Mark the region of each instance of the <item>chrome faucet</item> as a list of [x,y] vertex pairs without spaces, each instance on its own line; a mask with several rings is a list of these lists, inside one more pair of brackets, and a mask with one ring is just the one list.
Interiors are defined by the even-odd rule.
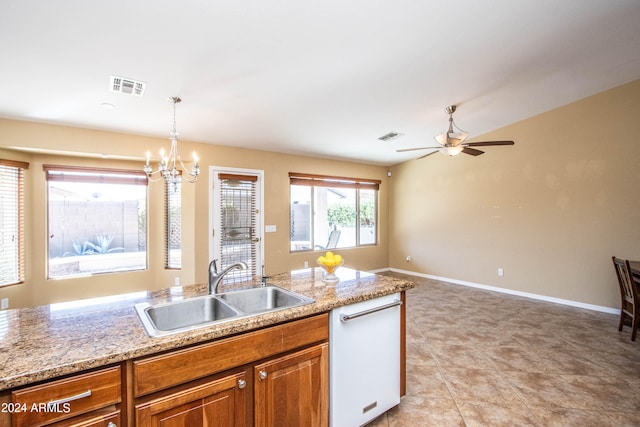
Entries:
[[217,268],[217,259],[215,259],[210,262],[209,267],[209,279],[208,283],[209,287],[209,293],[212,294],[218,293],[218,288],[219,284],[222,280],[226,274],[235,269],[247,269],[248,267],[245,262],[237,262],[226,268],[222,272],[218,273]]

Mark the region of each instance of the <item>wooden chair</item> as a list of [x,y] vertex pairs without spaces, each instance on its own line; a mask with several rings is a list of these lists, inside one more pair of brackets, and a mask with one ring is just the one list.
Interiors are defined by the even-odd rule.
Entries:
[[618,280],[621,294],[621,311],[618,331],[622,331],[626,319],[629,318],[632,330],[631,340],[635,341],[637,332],[640,322],[640,297],[638,280],[633,275],[628,260],[618,259],[620,258],[612,257]]

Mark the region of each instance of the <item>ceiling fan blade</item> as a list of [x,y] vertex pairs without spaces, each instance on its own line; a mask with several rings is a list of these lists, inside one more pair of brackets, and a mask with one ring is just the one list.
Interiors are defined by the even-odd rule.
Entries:
[[511,145],[515,145],[514,141],[488,141],[484,142],[478,142],[464,143],[463,145],[467,147],[478,146],[492,146]]
[[396,152],[403,152],[419,150],[430,149],[438,149],[443,147],[419,147],[417,148],[413,148],[397,149]]
[[[420,157],[416,158],[416,160],[418,160],[429,156],[434,154],[438,152],[438,150],[431,152],[424,155]],[[435,148],[434,146],[433,148]]]
[[465,147],[462,151],[463,153],[468,154],[473,156],[477,156],[485,153],[483,151],[471,148]]

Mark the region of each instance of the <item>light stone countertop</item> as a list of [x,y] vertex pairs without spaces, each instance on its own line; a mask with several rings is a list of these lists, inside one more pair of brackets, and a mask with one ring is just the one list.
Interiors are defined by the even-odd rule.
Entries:
[[[30,308],[0,311],[0,391],[85,370],[96,368],[164,351],[205,342],[230,335],[328,311],[334,308],[406,290],[415,286],[411,281],[344,268],[336,271],[341,281],[334,285],[328,285],[321,281],[322,271],[319,267],[272,275],[267,283],[291,290],[315,300],[312,304],[221,323],[211,326],[161,337],[152,338],[147,335],[134,309],[135,303],[169,301],[207,294],[207,285],[193,285],[170,288],[158,291],[141,292]],[[244,282],[241,287],[259,286],[259,282]],[[231,290],[222,283],[220,291]]]

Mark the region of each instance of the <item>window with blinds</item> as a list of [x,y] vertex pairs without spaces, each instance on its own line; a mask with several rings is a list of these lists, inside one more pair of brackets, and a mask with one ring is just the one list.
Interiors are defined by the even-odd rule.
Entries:
[[170,269],[181,269],[181,185],[175,186],[168,182],[165,185],[165,268]]
[[147,203],[147,176],[141,171],[53,165],[42,165],[46,175],[48,195],[48,278],[61,278],[147,269],[146,243]]
[[248,270],[232,270],[225,278],[225,282],[229,282],[250,280],[253,276],[258,274],[256,246],[257,237],[256,222],[257,209],[256,202],[256,190],[257,176],[220,173],[218,177],[220,181],[219,192],[219,199],[221,203],[221,212],[219,219],[218,229],[220,233],[221,256],[219,270],[220,271],[237,262],[242,261],[248,264]]
[[25,272],[24,217],[24,171],[29,168],[29,163],[0,159],[0,286],[23,283]]
[[290,251],[326,250],[377,244],[377,221],[379,180],[342,177],[296,173],[289,173],[290,181]]

